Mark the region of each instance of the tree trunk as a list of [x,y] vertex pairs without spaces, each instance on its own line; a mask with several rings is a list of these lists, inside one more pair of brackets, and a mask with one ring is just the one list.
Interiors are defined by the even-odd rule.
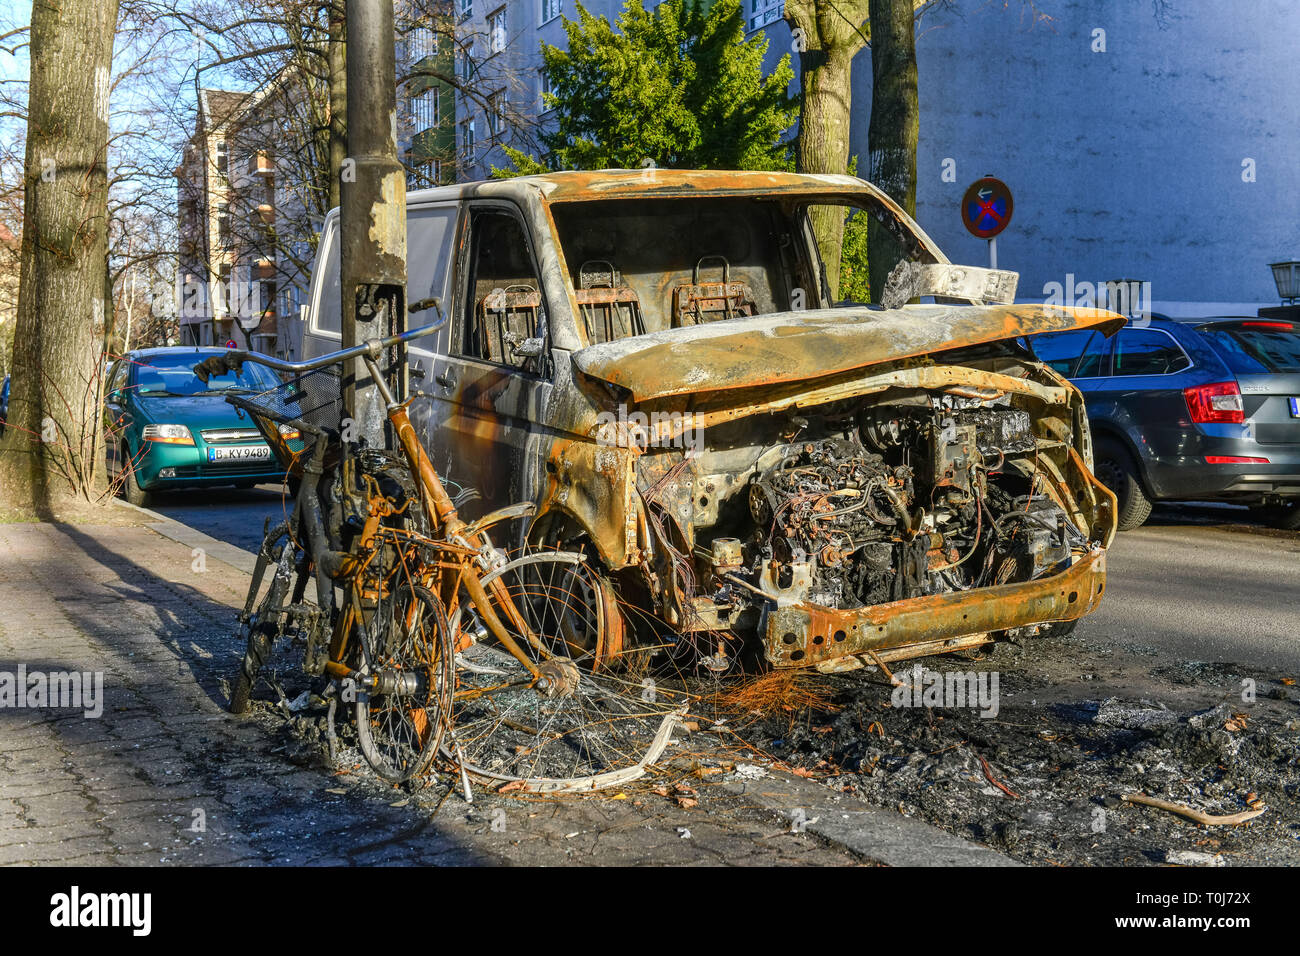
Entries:
[[331,5],[328,48],[329,120],[329,187],[326,210],[340,206],[340,174],[347,152],[346,140],[347,112],[346,42],[342,0]]
[[[869,157],[869,179],[887,193],[910,215],[915,216],[916,164],[919,124],[919,113],[913,12],[914,0],[871,0],[873,95],[868,137]],[[896,242],[883,226],[873,219],[868,224],[868,260],[873,301],[878,301],[889,273],[901,257]]]
[[[848,170],[851,109],[851,70],[853,58],[868,42],[868,0],[849,0],[834,5],[823,0],[787,0],[785,11],[792,28],[793,45],[800,56],[802,106],[796,152],[796,170],[801,173],[843,175]],[[823,206],[814,208],[810,214],[832,296],[838,296],[841,251],[846,210]]]
[[118,0],[35,0],[32,11],[29,103],[20,284],[11,400],[3,450],[4,488],[13,505],[49,517],[65,495],[91,496],[102,446],[100,431],[101,350],[95,327],[107,320],[107,152],[109,83]]

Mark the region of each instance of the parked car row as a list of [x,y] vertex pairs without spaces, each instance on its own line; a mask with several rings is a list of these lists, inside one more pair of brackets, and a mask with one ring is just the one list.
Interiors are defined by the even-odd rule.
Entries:
[[1037,336],[1030,341],[1038,357],[1075,383],[1085,396],[1094,443],[1095,472],[1119,498],[1118,530],[1132,530],[1147,521],[1154,501],[1226,501],[1250,506],[1262,518],[1283,528],[1300,529],[1300,330],[1293,322],[1251,317],[1178,319],[1156,316],[1141,326],[1130,325],[1109,339],[1094,333],[1075,331]]

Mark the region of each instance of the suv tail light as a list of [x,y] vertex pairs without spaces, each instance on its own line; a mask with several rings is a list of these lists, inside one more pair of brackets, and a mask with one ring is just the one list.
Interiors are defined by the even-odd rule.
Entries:
[[1184,389],[1184,395],[1193,423],[1244,423],[1244,410],[1240,392],[1235,380],[1198,386]]
[[1206,462],[1212,464],[1269,463],[1269,459],[1262,457],[1234,456],[1205,456]]

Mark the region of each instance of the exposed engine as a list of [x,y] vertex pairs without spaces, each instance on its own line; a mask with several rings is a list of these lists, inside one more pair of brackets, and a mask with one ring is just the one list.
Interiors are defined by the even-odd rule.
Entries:
[[[1008,405],[991,405],[979,400],[929,394],[893,404],[873,404],[844,419],[800,426],[822,436],[788,444],[778,461],[750,478],[747,500],[754,531],[745,543],[745,560],[763,589],[828,607],[845,609],[1037,577],[1068,561],[1072,547],[1086,545],[1086,538],[1032,478],[1037,447],[1027,412]],[[1012,464],[1028,458],[1025,468]]]

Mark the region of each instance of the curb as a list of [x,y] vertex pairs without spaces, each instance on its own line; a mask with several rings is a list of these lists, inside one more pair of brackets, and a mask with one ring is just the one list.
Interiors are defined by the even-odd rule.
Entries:
[[246,574],[252,575],[256,561],[256,554],[210,536],[176,520],[149,509],[136,506],[119,499],[114,499],[114,503],[137,512],[151,519],[146,526],[162,536],[193,549],[202,549],[206,556],[220,561]]
[[1021,867],[1025,865],[989,848],[971,842],[918,819],[905,816],[895,811],[839,800],[820,784],[783,774],[772,773],[760,781],[739,781],[722,784],[727,790],[750,800],[829,842],[846,848],[867,860],[890,867]]
[[[800,778],[773,773],[759,781],[740,781],[724,784],[725,789],[801,826],[804,830],[873,862],[891,867],[1018,867],[1024,865],[989,848],[971,842],[914,818],[893,811],[862,805],[846,806],[824,787]],[[164,515],[115,498],[115,503],[152,519],[146,526],[164,537],[191,548],[202,548],[205,554],[251,576],[257,556],[251,552],[219,540]]]

